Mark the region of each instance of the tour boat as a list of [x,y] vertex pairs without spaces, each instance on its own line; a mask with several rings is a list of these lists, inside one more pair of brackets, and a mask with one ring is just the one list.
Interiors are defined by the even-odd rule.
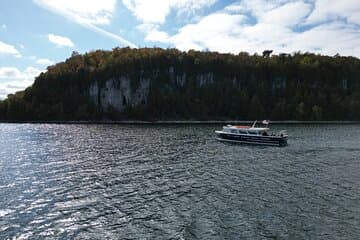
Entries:
[[217,134],[217,140],[227,142],[239,143],[252,144],[264,145],[279,146],[287,146],[287,138],[288,136],[286,130],[282,130],[277,133],[270,133],[268,126],[269,122],[265,120],[262,122],[266,127],[255,127],[257,121],[254,122],[252,126],[236,126],[230,125],[224,126],[222,130],[214,132]]

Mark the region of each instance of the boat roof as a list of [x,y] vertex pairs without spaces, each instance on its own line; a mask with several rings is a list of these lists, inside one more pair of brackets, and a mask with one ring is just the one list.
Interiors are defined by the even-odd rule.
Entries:
[[230,127],[239,128],[250,128],[250,126],[249,126],[235,125],[237,126],[232,126]]
[[247,126],[237,125],[233,126],[231,125],[227,125],[227,127],[234,129],[243,129],[255,131],[266,131],[270,129],[268,128],[263,128],[255,127]]
[[270,129],[268,128],[259,128],[253,127],[255,128],[250,127],[249,130],[260,131],[266,131]]

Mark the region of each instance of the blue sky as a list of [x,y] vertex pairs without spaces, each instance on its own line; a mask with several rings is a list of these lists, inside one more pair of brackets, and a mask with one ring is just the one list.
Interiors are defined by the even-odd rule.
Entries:
[[330,55],[337,54],[360,57],[360,0],[210,0],[47,0],[1,0],[0,5],[0,98],[31,85],[35,77],[49,65],[65,60],[75,50],[82,53],[97,49],[111,49],[118,46],[145,47],[143,46],[176,47],[182,50],[196,49],[201,50],[207,49],[216,51],[237,53],[243,51],[260,53],[265,49],[273,49],[275,53],[301,51],[307,51]]

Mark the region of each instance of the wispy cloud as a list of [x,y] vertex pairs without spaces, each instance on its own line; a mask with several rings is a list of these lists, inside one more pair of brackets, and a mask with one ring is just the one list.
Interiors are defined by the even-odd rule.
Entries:
[[2,24],[1,27],[1,29],[6,30],[7,30],[7,25],[6,24]]
[[148,41],[160,42],[167,43],[169,42],[169,35],[165,32],[158,29],[160,27],[153,24],[144,23],[137,26],[137,29],[144,33],[146,33],[145,40]]
[[351,0],[331,1],[331,3],[327,0],[317,0],[315,3],[314,10],[311,14],[307,20],[307,23],[314,24],[319,23],[326,22],[330,20],[335,20],[341,18],[346,19],[350,23],[352,23],[360,25],[360,2],[357,0]]
[[302,0],[293,1],[287,0],[276,1],[272,0],[241,0],[233,3],[218,11],[202,17],[196,23],[186,24],[178,29],[176,33],[171,35],[165,31],[161,31],[157,28],[145,25],[139,26],[146,33],[145,40],[170,44],[183,50],[194,49],[208,49],[223,52],[231,52],[236,53],[244,51],[261,53],[265,49],[273,49],[276,53],[283,52],[308,51],[331,55],[338,53],[346,55],[360,56],[360,34],[359,27],[356,23],[358,14],[354,14],[360,8],[357,1],[349,0],[340,1],[333,6],[325,6],[325,0],[308,1]]
[[17,58],[21,58],[22,56],[18,50],[12,45],[5,43],[1,41],[0,42],[0,55],[12,55]]
[[[360,7],[359,0],[327,1],[329,0],[230,0],[226,6],[225,1],[211,0],[118,0],[136,18],[137,30],[144,34],[144,41],[151,44],[159,43],[177,47],[184,50],[192,48],[197,49],[207,49],[224,52],[231,52],[236,53],[240,51],[260,52],[268,48],[278,52],[309,51],[325,54],[336,54],[360,56],[360,33],[359,29],[360,21]],[[62,16],[88,29],[113,39],[126,46],[137,47],[131,42],[117,34],[105,30],[102,26],[110,24],[116,11],[117,0],[90,1],[86,0],[32,0],[38,5]],[[176,23],[169,22],[175,18]],[[190,16],[192,21],[188,21]]]
[[110,32],[98,26],[99,25],[105,25],[109,24],[114,13],[116,4],[116,0],[89,1],[87,0],[32,0],[39,6],[62,16],[90,30],[94,31],[103,35],[111,38],[124,45],[132,47],[136,47],[137,46],[133,43],[116,34]]
[[74,47],[75,45],[72,41],[72,40],[67,37],[57,35],[53,34],[48,34],[47,36],[49,41],[56,45],[58,47]]
[[54,63],[54,62],[50,60],[45,58],[41,58],[41,59],[36,60],[36,63],[40,65],[44,65],[46,66],[53,65]]
[[145,34],[145,41],[149,41],[167,43],[171,42],[168,33],[160,30],[161,27],[166,21],[167,16],[173,11],[177,16],[183,16],[184,14],[187,16],[192,16],[196,14],[199,10],[210,7],[219,0],[158,0],[154,5],[154,1],[144,0],[122,0],[123,3],[141,23],[136,28]]
[[2,82],[21,81],[32,80],[33,78],[41,73],[41,70],[38,69],[34,67],[27,67],[24,71],[20,71],[18,68],[14,67],[0,67],[0,79]]
[[165,22],[166,18],[172,10],[182,13],[193,13],[201,8],[208,7],[214,4],[218,0],[160,0],[156,1],[142,0],[122,0],[123,4],[135,15],[137,19],[146,24],[152,23],[153,24],[161,24]]
[[34,2],[40,6],[53,11],[59,14],[72,17],[74,21],[83,23],[103,25],[109,24],[111,20],[116,4],[116,0],[88,1],[90,0],[34,0]]
[[302,1],[298,1],[294,2],[290,2],[274,8],[269,11],[264,12],[263,14],[258,17],[260,22],[272,24],[280,26],[284,26],[293,27],[304,21],[304,20],[311,11],[312,7],[311,4],[306,3]]
[[15,67],[0,67],[0,99],[4,99],[8,94],[13,93],[22,89],[24,89],[32,84],[36,76],[38,76],[41,72],[41,70],[33,67],[28,67],[24,70],[22,71]]
[[134,47],[132,48],[137,48],[137,46],[133,43],[127,40],[119,35],[113,33],[105,30],[97,26],[92,24],[88,24],[84,23],[83,26],[95,32],[99,33],[103,35],[111,38],[124,45],[125,46]]

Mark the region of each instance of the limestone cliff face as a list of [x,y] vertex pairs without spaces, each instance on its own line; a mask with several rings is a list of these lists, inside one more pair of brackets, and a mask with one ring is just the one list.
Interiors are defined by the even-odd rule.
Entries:
[[[88,94],[92,102],[102,110],[107,113],[110,109],[114,109],[119,112],[123,112],[125,108],[129,106],[133,107],[142,104],[147,104],[148,100],[150,85],[150,81],[155,81],[158,75],[158,71],[155,71],[154,75],[147,78],[143,77],[139,79],[139,83],[136,89],[132,89],[131,80],[128,76],[121,76],[117,78],[113,78],[109,79],[100,85],[98,81],[93,81],[88,90]],[[187,73],[175,73],[174,67],[170,67],[166,73],[168,80],[168,87],[173,88],[184,87],[187,81]],[[215,81],[214,72],[204,72],[195,76],[199,88],[203,87],[209,84],[213,84]]]
[[[149,99],[150,85],[152,81],[157,81],[160,73],[159,69],[154,71],[149,77],[141,77],[136,85],[136,89],[131,89],[135,87],[131,83],[130,77],[126,76],[122,76],[115,78],[111,78],[104,82],[100,85],[97,81],[92,82],[88,90],[88,94],[92,102],[103,112],[108,112],[113,109],[119,112],[124,111],[126,107],[134,107],[140,105],[146,105]],[[185,72],[178,72],[171,66],[165,70],[165,78],[167,82],[164,85],[168,92],[178,88],[185,87],[190,77],[196,80],[196,86],[199,88],[205,87],[215,83],[217,79],[215,74],[212,71],[199,73],[195,75],[190,75]],[[285,89],[287,80],[285,77],[277,76],[272,80],[270,85],[272,92],[278,91],[280,89]],[[241,89],[242,85],[240,79],[239,80],[235,74],[227,82],[232,88]]]
[[146,104],[148,99],[150,79],[145,78],[141,78],[138,85],[138,89],[131,89],[130,78],[124,76],[120,76],[122,77],[109,79],[105,82],[104,86],[100,87],[98,82],[94,81],[89,88],[89,95],[93,103],[98,106],[102,111],[107,112],[111,108],[121,112],[128,106],[136,106],[140,104]]

